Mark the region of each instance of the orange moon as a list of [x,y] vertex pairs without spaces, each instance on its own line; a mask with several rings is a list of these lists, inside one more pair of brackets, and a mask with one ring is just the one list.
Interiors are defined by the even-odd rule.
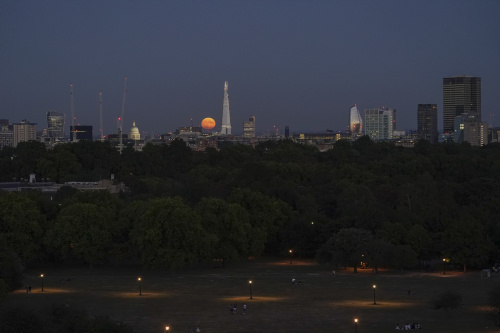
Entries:
[[204,118],[201,123],[201,125],[204,129],[209,130],[213,129],[215,127],[216,123],[214,119],[210,118]]

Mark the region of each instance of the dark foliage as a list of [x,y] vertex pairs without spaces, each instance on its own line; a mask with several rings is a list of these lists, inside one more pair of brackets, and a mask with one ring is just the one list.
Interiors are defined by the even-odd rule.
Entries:
[[[203,152],[193,151],[180,140],[160,145],[147,144],[141,152],[128,147],[121,154],[108,142],[82,142],[58,145],[50,151],[37,142],[24,143],[15,148],[4,148],[0,153],[0,176],[3,181],[25,178],[34,172],[38,178],[63,183],[67,181],[96,181],[113,176],[132,190],[117,196],[96,192],[81,193],[66,185],[49,198],[39,194],[0,195],[0,203],[7,208],[0,218],[0,238],[5,240],[5,253],[15,253],[23,265],[44,262],[81,260],[90,264],[106,264],[118,260],[142,258],[143,262],[178,263],[200,262],[195,250],[185,258],[162,258],[178,245],[159,254],[152,251],[149,258],[138,244],[147,244],[152,239],[170,239],[169,233],[181,230],[175,219],[188,218],[196,210],[200,220],[198,233],[191,236],[193,241],[202,236],[217,245],[216,250],[234,260],[265,254],[281,254],[291,248],[296,256],[317,257],[326,263],[356,267],[363,261],[374,268],[391,267],[403,270],[412,269],[424,261],[446,257],[450,266],[481,268],[494,262],[500,253],[500,144],[478,148],[460,144],[433,144],[420,140],[413,149],[397,147],[388,142],[374,142],[366,135],[354,142],[340,140],[328,152],[320,152],[314,147],[287,140],[262,142],[254,147],[228,144],[218,150],[211,148]],[[165,220],[157,221],[152,218],[151,205],[154,200],[174,197],[180,200],[173,218],[165,207],[158,208],[157,216],[165,216]],[[152,230],[144,229],[144,217],[158,224]],[[219,207],[232,207],[229,211],[218,212]],[[345,230],[352,230],[352,235],[345,234]],[[361,244],[356,235],[363,235]],[[371,252],[361,259],[362,252]],[[71,228],[78,221],[79,227]]]

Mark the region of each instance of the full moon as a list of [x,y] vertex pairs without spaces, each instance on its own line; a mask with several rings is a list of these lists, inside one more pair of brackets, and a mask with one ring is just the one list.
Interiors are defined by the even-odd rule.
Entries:
[[214,119],[210,118],[204,118],[201,123],[201,125],[204,129],[209,130],[210,130],[214,128],[216,124]]

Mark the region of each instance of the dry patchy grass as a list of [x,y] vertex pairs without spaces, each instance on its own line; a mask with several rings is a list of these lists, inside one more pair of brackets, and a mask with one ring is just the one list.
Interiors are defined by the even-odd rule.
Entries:
[[[478,272],[462,273],[454,272],[425,274],[415,273],[401,275],[397,273],[385,271],[377,274],[369,270],[360,270],[358,274],[338,269],[334,277],[330,269],[305,261],[294,260],[292,264],[284,260],[258,260],[216,269],[209,267],[185,270],[174,274],[163,271],[145,271],[135,268],[108,268],[80,269],[54,268],[44,271],[44,292],[41,292],[40,272],[27,272],[26,283],[33,286],[32,294],[26,294],[25,290],[16,291],[8,296],[2,307],[21,305],[37,307],[48,306],[53,303],[64,303],[85,308],[91,314],[107,314],[134,327],[137,332],[163,332],[166,324],[171,327],[170,332],[187,332],[199,326],[203,333],[221,332],[354,332],[354,317],[359,318],[357,331],[374,333],[395,331],[396,323],[420,322],[425,332],[473,332],[498,331],[487,317],[488,291],[499,282],[498,278],[480,279]],[[434,310],[430,304],[431,297],[445,290],[455,290],[463,296],[462,309],[448,311]],[[238,303],[238,311],[234,315],[228,310],[231,303]],[[138,275],[142,277],[142,296],[139,295]],[[292,276],[303,283],[299,285],[291,285]],[[373,304],[373,283],[376,287],[376,305]],[[60,279],[71,278],[71,282],[62,284]],[[247,314],[242,313],[243,303],[247,304]],[[251,300],[249,280],[253,280]],[[408,295],[407,289],[414,290],[414,295]]]

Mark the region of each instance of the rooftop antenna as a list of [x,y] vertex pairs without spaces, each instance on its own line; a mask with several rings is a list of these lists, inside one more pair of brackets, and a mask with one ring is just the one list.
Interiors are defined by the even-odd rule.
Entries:
[[99,99],[100,117],[100,141],[104,141],[103,124],[103,117],[102,100],[102,92],[99,92]]
[[125,77],[124,80],[124,85],[122,101],[121,116],[118,120],[118,124],[119,124],[118,128],[119,140],[119,150],[120,154],[122,153],[123,145],[123,140],[122,136],[123,128],[123,120],[125,104],[125,100],[127,91],[127,77]]

